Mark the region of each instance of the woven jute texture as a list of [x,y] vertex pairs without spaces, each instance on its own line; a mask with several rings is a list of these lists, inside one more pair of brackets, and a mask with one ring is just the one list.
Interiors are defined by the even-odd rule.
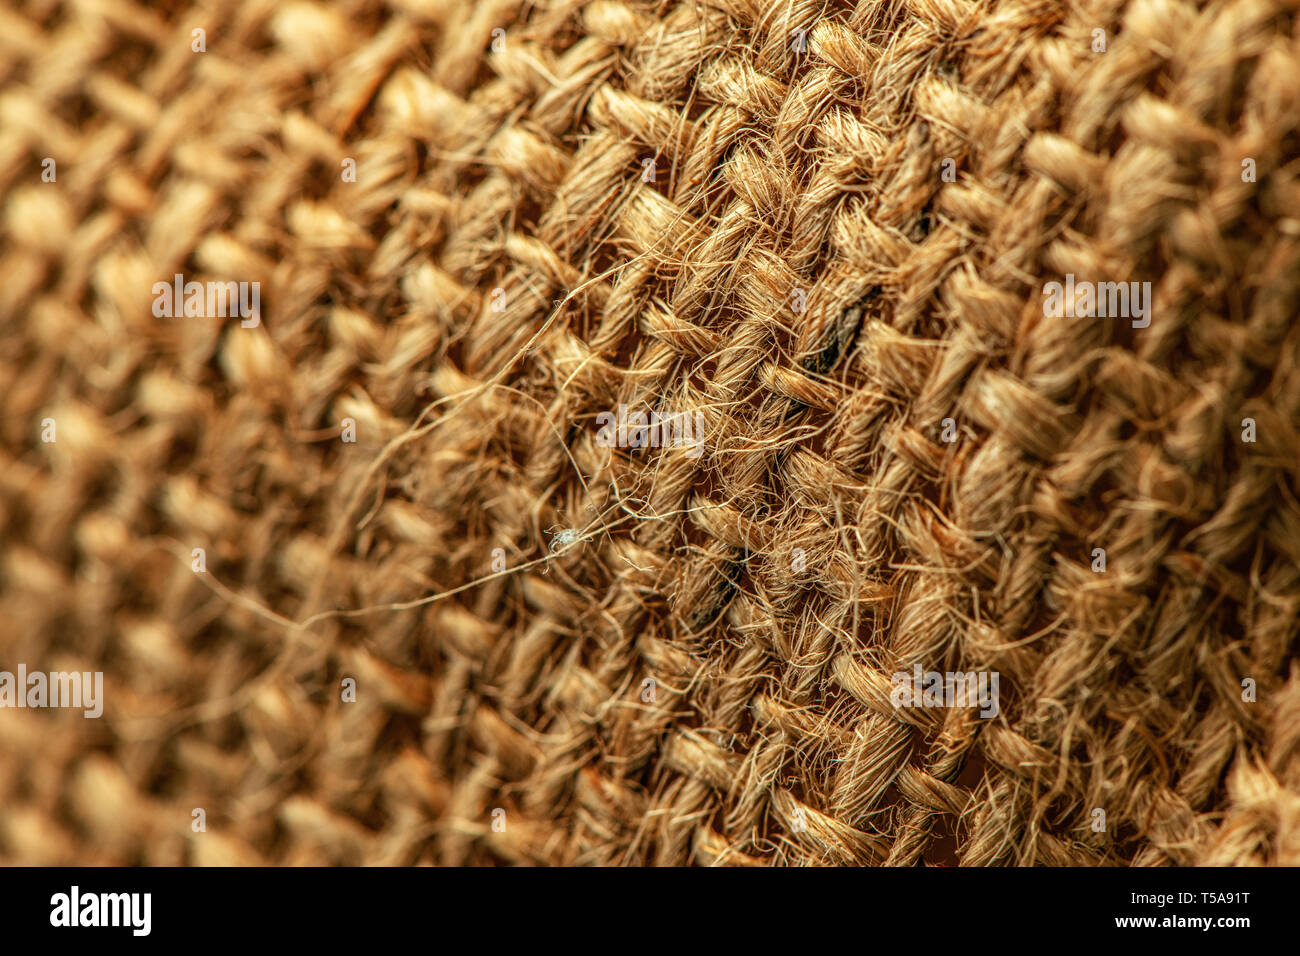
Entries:
[[[1300,323],[1300,23],[1295,0],[678,0],[160,3],[37,0],[0,13],[0,670],[104,672],[103,717],[65,708],[0,709],[0,860],[12,863],[1019,865],[1300,864]],[[159,316],[154,283],[258,282],[258,317]],[[898,706],[898,679],[934,671],[998,677],[998,706]],[[1048,285],[1149,282],[1144,314],[1048,305]],[[635,448],[636,413],[690,421],[695,443]]]

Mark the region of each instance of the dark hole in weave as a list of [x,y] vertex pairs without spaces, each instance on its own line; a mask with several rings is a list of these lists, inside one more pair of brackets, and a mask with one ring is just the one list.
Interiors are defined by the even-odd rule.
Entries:
[[411,148],[414,153],[415,159],[415,168],[418,172],[423,173],[429,170],[433,164],[430,160],[430,157],[428,144],[420,140],[416,140],[411,143]]
[[[956,866],[960,864],[969,836],[968,829],[964,822],[950,814],[939,814],[934,824],[931,841],[921,855],[926,866]],[[983,790],[986,764],[977,744],[969,753],[953,785],[979,799]]]
[[711,592],[708,598],[692,617],[690,624],[692,630],[703,630],[713,623],[729,604],[745,574],[744,563],[746,557],[742,555],[739,560],[727,563],[719,569],[723,575],[722,580]]
[[934,219],[932,211],[932,203],[927,203],[920,213],[917,223],[917,230],[922,237],[929,235],[933,228],[934,223]]
[[824,374],[833,368],[840,357],[842,345],[837,335],[831,334],[821,351],[805,358],[801,364],[805,370],[818,374]]
[[855,339],[871,301],[879,295],[880,290],[879,286],[873,286],[858,301],[842,310],[833,326],[829,328],[826,340],[820,351],[807,356],[802,360],[801,365],[805,370],[815,374],[826,374],[836,366],[844,354],[847,345]]
[[194,463],[198,450],[197,443],[195,437],[191,432],[178,430],[172,437],[168,446],[168,464],[173,471],[180,472],[190,470]]
[[958,844],[954,830],[954,818],[949,814],[936,814],[931,825],[931,839],[917,861],[917,866],[959,866]]

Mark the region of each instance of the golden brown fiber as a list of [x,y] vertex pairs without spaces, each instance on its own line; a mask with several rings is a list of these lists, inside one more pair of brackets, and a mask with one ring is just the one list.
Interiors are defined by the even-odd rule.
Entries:
[[[0,9],[0,667],[105,671],[105,714],[0,709],[0,859],[14,863],[1133,864],[1300,864],[1300,324],[1300,27],[1295,0],[795,0],[266,2],[144,5],[111,1]],[[199,282],[260,282],[261,322],[155,315],[151,287],[179,273]],[[999,674],[999,710],[894,706],[892,675],[926,671]],[[1126,315],[1050,314],[1043,287],[1069,278],[1094,283],[1150,283],[1149,326]],[[606,447],[599,416],[621,408],[698,422],[699,447]]]

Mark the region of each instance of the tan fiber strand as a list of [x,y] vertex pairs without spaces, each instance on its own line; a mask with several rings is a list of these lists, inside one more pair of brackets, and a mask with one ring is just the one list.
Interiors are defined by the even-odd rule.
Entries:
[[[0,861],[23,865],[1300,865],[1300,11],[1291,0],[1128,0],[1073,5],[1010,0],[609,0],[236,3],[161,9],[114,1],[0,9],[0,669],[103,671],[104,716],[65,709],[0,708]],[[260,319],[156,314],[155,283],[258,283]],[[996,714],[968,706],[898,706],[895,689],[916,672],[999,679]],[[1149,283],[1149,325],[1129,315],[1047,307],[1047,287],[1095,285]],[[627,440],[629,413],[662,429],[644,447]]]

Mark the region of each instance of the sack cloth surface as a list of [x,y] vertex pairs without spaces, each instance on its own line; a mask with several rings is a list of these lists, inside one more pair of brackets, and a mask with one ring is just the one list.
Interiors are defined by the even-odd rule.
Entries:
[[63,707],[0,708],[0,861],[19,864],[1300,865],[1300,324],[1300,23],[1295,0],[866,0],[163,2],[34,0],[0,12],[0,671],[103,672],[102,717]]

